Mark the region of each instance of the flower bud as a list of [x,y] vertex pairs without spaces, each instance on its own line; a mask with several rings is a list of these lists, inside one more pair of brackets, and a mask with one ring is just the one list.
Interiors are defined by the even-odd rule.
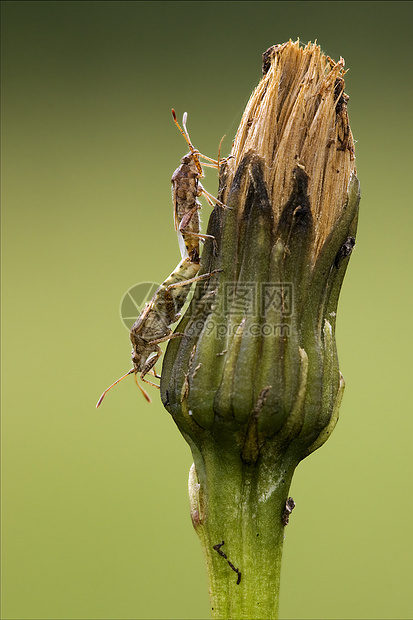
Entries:
[[177,328],[184,336],[169,343],[162,372],[161,390],[164,403],[196,455],[212,443],[221,450],[235,452],[248,465],[255,464],[263,452],[292,453],[296,463],[325,442],[336,423],[344,382],[339,370],[335,342],[335,321],[339,292],[355,238],[359,198],[359,186],[355,171],[354,145],[347,114],[348,97],[344,92],[344,61],[332,62],[314,43],[303,47],[291,41],[268,49],[263,58],[263,77],[248,103],[235,138],[230,156],[221,167],[219,199],[230,209],[215,206],[207,231],[216,240],[206,242],[202,258],[202,273],[221,270],[208,280],[198,283],[191,305]]

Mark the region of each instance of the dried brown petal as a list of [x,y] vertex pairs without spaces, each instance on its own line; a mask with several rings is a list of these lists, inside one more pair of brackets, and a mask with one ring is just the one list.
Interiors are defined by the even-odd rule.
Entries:
[[318,45],[310,43],[303,47],[299,43],[290,41],[286,44],[273,46],[263,56],[263,77],[249,100],[236,135],[226,171],[227,176],[226,187],[229,187],[244,154],[251,150],[260,156],[265,163],[264,177],[273,209],[276,222],[291,194],[294,176],[293,172],[297,165],[305,170],[309,179],[308,190],[315,231],[312,256],[314,262],[322,246],[339,217],[346,202],[350,178],[355,169],[354,144],[348,121],[347,110],[348,97],[344,92],[344,62],[342,58],[336,63],[323,53]]

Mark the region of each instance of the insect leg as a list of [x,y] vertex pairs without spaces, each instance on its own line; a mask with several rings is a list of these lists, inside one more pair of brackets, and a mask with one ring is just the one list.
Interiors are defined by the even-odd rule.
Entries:
[[215,160],[206,156],[199,152],[198,153],[198,157],[205,159],[207,161],[211,162],[210,164],[204,163],[202,163],[203,166],[213,168],[219,169],[221,164],[222,163],[226,163],[228,159],[229,159],[233,158],[232,154],[225,158],[220,159],[222,158],[220,156],[222,143],[226,136],[224,135],[221,139],[219,146],[218,152],[218,156],[217,160]]
[[173,333],[163,337],[149,342],[150,345],[158,344],[169,340],[177,337],[181,337],[185,335],[184,334],[179,332],[174,332],[176,333]]
[[231,207],[229,207],[223,203],[211,194],[199,183],[199,186],[201,190],[201,192],[205,197],[208,203],[213,207],[217,204],[223,208],[227,209],[231,209]]
[[198,203],[196,206],[191,209],[187,212],[185,214],[182,218],[179,224],[178,230],[182,231],[186,228],[197,211],[201,209],[201,207]]
[[204,243],[207,239],[211,239],[213,244],[213,250],[214,256],[217,256],[217,243],[215,237],[211,235],[206,234],[189,232],[184,233],[186,237],[197,237],[201,239]]
[[159,386],[145,379],[145,375],[149,373],[157,362],[162,354],[162,350],[158,347],[156,347],[156,351],[154,355],[147,360],[142,369],[140,373],[140,377],[144,382],[156,387],[159,389]]
[[149,374],[152,374],[155,378],[160,379],[161,377],[161,376],[157,374],[155,367],[153,367],[150,372]]
[[180,233],[186,237],[197,237],[203,240],[209,239],[213,240],[214,246],[214,253],[216,253],[216,241],[213,235],[204,234],[186,230],[186,227],[189,226],[192,216],[202,207],[196,206],[184,215],[180,223],[178,229]]
[[199,281],[205,280],[211,278],[215,273],[219,273],[222,272],[222,269],[217,269],[208,273],[200,275],[201,276],[196,276],[187,280],[186,280],[171,284],[170,285],[166,287],[166,291],[168,291],[173,288],[179,287],[194,283],[194,282]]
[[199,153],[198,156],[210,162],[211,162],[212,166],[210,166],[207,164],[201,164],[210,167],[218,168],[218,161],[211,158],[202,154],[203,153]]
[[152,386],[158,388],[156,389],[160,389],[160,386],[150,381],[148,381],[141,373],[140,377],[142,381]]
[[204,240],[209,239],[211,239],[215,241],[215,237],[212,235],[205,234],[201,233],[188,232],[184,233],[188,236],[194,236],[200,238]]
[[218,169],[218,165],[214,164],[210,164],[203,162],[202,161],[202,166],[215,169]]
[[[142,394],[149,404],[150,403],[152,402],[149,396],[142,386],[139,383],[137,378],[137,374],[135,371],[135,381],[137,386],[140,390]],[[159,387],[154,384],[151,384],[156,386],[154,387]],[[148,381],[145,382],[149,383]]]

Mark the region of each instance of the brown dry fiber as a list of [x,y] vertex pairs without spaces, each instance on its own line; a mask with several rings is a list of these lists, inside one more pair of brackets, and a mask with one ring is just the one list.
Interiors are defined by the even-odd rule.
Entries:
[[231,153],[233,158],[228,160],[228,188],[243,155],[251,149],[263,158],[265,164],[265,178],[276,221],[289,198],[292,188],[294,168],[298,165],[304,168],[309,178],[308,190],[315,226],[313,261],[345,205],[350,175],[355,171],[354,143],[348,120],[347,107],[348,96],[344,92],[344,61],[341,57],[337,63],[323,54],[318,45],[309,43],[304,47],[291,40],[286,44],[273,46],[264,54],[263,77],[249,100],[236,135]]

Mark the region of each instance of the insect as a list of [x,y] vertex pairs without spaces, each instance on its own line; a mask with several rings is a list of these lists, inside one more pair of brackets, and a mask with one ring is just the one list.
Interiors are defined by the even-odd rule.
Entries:
[[209,238],[216,242],[213,236],[200,233],[200,221],[199,212],[201,205],[197,198],[204,195],[208,203],[214,207],[216,203],[225,208],[226,206],[207,192],[198,179],[205,177],[200,161],[200,157],[211,163],[203,163],[204,166],[219,169],[220,165],[219,153],[217,161],[203,155],[192,145],[186,125],[187,113],[183,114],[183,130],[177,120],[175,111],[171,109],[174,121],[189,146],[190,152],[181,159],[181,164],[174,172],[171,180],[174,209],[174,222],[182,257],[190,256],[191,260],[197,261],[199,256],[199,239],[205,240]]
[[107,392],[128,375],[134,374],[136,382],[146,400],[150,402],[149,396],[139,383],[137,377],[138,373],[142,381],[159,388],[159,386],[145,378],[148,373],[152,373],[157,378],[161,378],[154,372],[154,366],[162,354],[159,344],[176,337],[182,337],[183,333],[172,333],[170,326],[180,318],[180,311],[184,305],[192,284],[198,281],[208,279],[221,270],[215,270],[209,273],[197,275],[200,267],[199,262],[192,261],[189,257],[185,257],[168,277],[158,288],[133,325],[130,331],[130,338],[133,346],[132,353],[133,368],[115,382],[103,392],[96,406],[98,408]]
[[[219,167],[219,162],[201,155],[192,145],[186,127],[186,112],[183,118],[184,131],[178,124],[174,110],[172,110],[174,121],[185,138],[190,148],[190,153],[183,158],[180,165],[172,177],[175,223],[181,250],[182,260],[175,269],[158,288],[150,301],[146,305],[130,330],[130,338],[133,346],[132,353],[133,368],[107,388],[101,396],[96,406],[99,407],[107,392],[128,375],[134,374],[136,382],[145,398],[150,402],[149,396],[137,380],[138,373],[142,381],[159,388],[159,386],[144,378],[150,373],[160,379],[153,368],[162,354],[159,344],[173,338],[184,336],[180,333],[172,333],[171,327],[180,317],[180,311],[184,305],[192,284],[197,281],[208,279],[220,269],[198,276],[200,266],[199,239],[214,238],[200,233],[200,221],[198,211],[201,207],[197,199],[203,193],[210,204],[214,205],[213,198],[199,183],[199,178],[204,176],[199,157],[203,157],[212,163],[212,167]],[[224,205],[215,199],[218,204]]]

